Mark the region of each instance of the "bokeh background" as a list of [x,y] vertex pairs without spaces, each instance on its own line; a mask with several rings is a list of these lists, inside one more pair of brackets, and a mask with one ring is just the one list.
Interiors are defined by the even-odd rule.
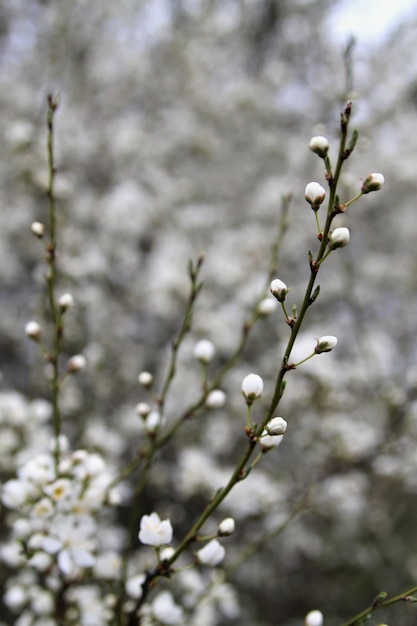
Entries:
[[[340,27],[347,4],[326,0],[133,0],[4,2],[0,4],[0,88],[2,148],[0,152],[0,346],[2,427],[9,434],[15,408],[47,395],[43,366],[36,347],[23,336],[28,319],[42,319],[46,309],[41,248],[28,229],[33,220],[47,220],[46,94],[60,93],[56,135],[60,292],[72,292],[77,304],[69,319],[65,352],[86,354],[89,369],[63,389],[64,431],[79,444],[93,446],[117,465],[129,459],[143,436],[134,405],[147,397],[136,381],[144,368],[163,380],[171,338],[178,331],[187,296],[187,261],[205,250],[204,290],[196,308],[192,333],[183,346],[176,381],[166,407],[166,420],[172,419],[199,394],[200,382],[192,351],[196,340],[209,337],[218,348],[212,374],[234,351],[250,306],[263,291],[283,194],[292,193],[289,229],[280,251],[280,276],[291,288],[289,299],[300,306],[308,275],[307,251],[316,245],[314,216],[303,198],[305,185],[312,179],[324,183],[321,161],[307,149],[312,135],[326,134],[336,159],[340,113],[347,99],[354,100],[353,126],[360,128],[359,142],[342,178],[342,199],[347,200],[370,172],[384,172],[386,187],[353,205],[337,223],[351,229],[350,247],[333,254],[320,272],[321,294],[308,319],[294,353],[302,359],[315,345],[314,338],[333,333],[340,339],[336,352],[318,357],[290,375],[280,412],[290,424],[283,444],[260,465],[223,506],[218,518],[235,515],[239,530],[226,546],[229,564],[248,543],[285,520],[300,497],[309,490],[311,505],[278,536],[262,547],[230,579],[242,609],[239,616],[217,612],[211,624],[298,626],[309,609],[321,608],[328,624],[340,623],[365,606],[382,588],[394,594],[416,584],[417,456],[417,312],[416,299],[417,7],[377,37],[362,31],[355,42]],[[188,527],[214,488],[223,484],[244,445],[245,408],[240,395],[241,378],[253,370],[265,379],[264,407],[268,403],[288,330],[279,313],[258,323],[240,362],[222,383],[229,397],[225,407],[186,425],[158,459],[143,501],[144,514],[155,508],[170,515],[179,534]],[[406,626],[417,623],[415,607],[399,605],[377,619]],[[10,478],[14,449],[4,435],[2,474]]]

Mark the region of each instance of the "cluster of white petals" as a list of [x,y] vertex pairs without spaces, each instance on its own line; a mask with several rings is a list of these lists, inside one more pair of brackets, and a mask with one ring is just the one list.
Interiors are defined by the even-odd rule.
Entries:
[[161,520],[159,516],[155,511],[149,515],[144,515],[141,519],[140,524],[139,539],[142,543],[156,547],[168,544],[172,541],[173,531],[170,520]]
[[[13,535],[16,549],[28,566],[40,571],[46,570],[55,562],[64,577],[72,577],[76,572],[94,567],[97,544],[97,535],[96,512],[110,501],[118,502],[117,490],[109,488],[115,477],[100,455],[82,450],[70,452],[67,440],[61,436],[59,443],[61,452],[57,474],[53,452],[39,454],[31,458],[18,468],[17,477],[4,483],[1,492],[1,498],[3,505],[17,513],[13,526]],[[23,553],[21,547],[23,540],[27,545],[28,553]]]

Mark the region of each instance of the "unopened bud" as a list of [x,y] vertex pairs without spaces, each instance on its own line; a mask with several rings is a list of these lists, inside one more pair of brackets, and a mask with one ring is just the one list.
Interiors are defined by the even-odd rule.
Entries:
[[325,198],[326,192],[324,188],[320,184],[316,182],[311,182],[306,185],[305,191],[305,197],[306,201],[310,204],[312,209],[315,211],[317,211]]
[[150,388],[152,386],[153,382],[153,375],[150,373],[146,371],[142,371],[138,376],[138,380],[139,384],[146,388]]
[[251,373],[245,377],[242,383],[242,393],[245,398],[248,405],[251,405],[256,399],[260,397],[263,391],[263,380],[259,375]]
[[384,183],[384,178],[383,174],[379,173],[372,173],[367,177],[363,183],[361,190],[364,195],[370,192],[380,190]]
[[207,340],[201,340],[195,345],[193,353],[195,358],[197,358],[200,362],[205,363],[210,362],[213,358],[215,354],[215,346],[211,341]]
[[82,370],[86,367],[86,359],[84,355],[80,354],[72,356],[68,361],[67,364],[67,371],[69,374],[73,374],[77,373]]
[[31,226],[30,224],[30,229],[33,234],[41,240],[45,233],[45,224],[42,224],[42,222],[32,222]]
[[45,225],[40,222],[36,221],[31,224],[30,231],[37,237],[41,239],[44,235],[45,231]]
[[330,250],[334,250],[338,248],[347,246],[350,240],[350,232],[348,228],[344,227],[339,227],[334,230],[331,234],[329,238],[328,246]]
[[329,143],[326,137],[322,136],[314,136],[310,141],[309,146],[310,150],[322,158],[326,158],[329,148]]
[[147,417],[151,410],[151,408],[149,404],[145,402],[141,402],[136,405],[136,412],[140,417],[145,418]]
[[270,297],[266,297],[261,300],[258,305],[258,313],[261,315],[266,317],[275,311],[277,307],[277,303],[276,300]]
[[270,435],[274,436],[278,435],[282,435],[286,432],[287,426],[287,422],[281,417],[276,417],[269,421],[266,428]]
[[315,348],[315,354],[319,354],[332,351],[336,346],[338,342],[337,338],[334,336],[324,336],[317,340],[317,344]]
[[219,389],[213,389],[207,396],[205,403],[207,408],[214,409],[218,409],[224,406],[226,400],[226,396],[225,392]]
[[317,610],[312,610],[306,615],[304,624],[306,625],[304,626],[322,626],[324,621],[323,615],[321,611]]
[[66,293],[62,295],[61,295],[58,300],[58,304],[62,312],[64,312],[68,309],[73,307],[74,305],[74,301],[73,297],[70,293]]
[[274,279],[270,284],[270,290],[273,296],[280,302],[284,302],[288,292],[288,288],[286,284],[282,280],[278,279]]
[[222,520],[218,526],[218,535],[221,536],[229,536],[233,534],[235,530],[235,520],[231,517]]
[[40,340],[42,332],[42,329],[38,322],[32,321],[31,321],[26,324],[25,328],[25,332],[26,336],[34,341],[38,342]]

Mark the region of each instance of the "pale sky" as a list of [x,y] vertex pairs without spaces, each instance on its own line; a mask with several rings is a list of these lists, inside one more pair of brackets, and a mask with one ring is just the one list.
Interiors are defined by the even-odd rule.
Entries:
[[329,22],[333,35],[344,41],[352,34],[358,39],[358,43],[376,44],[408,16],[412,18],[417,18],[417,0],[344,0],[335,9],[329,18]]

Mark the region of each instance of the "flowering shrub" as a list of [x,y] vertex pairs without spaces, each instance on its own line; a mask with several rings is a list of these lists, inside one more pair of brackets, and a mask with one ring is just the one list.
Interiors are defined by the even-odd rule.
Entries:
[[[219,620],[239,618],[239,603],[234,588],[226,581],[227,567],[222,576],[214,577],[206,569],[220,567],[227,556],[227,541],[253,509],[253,496],[260,497],[263,485],[255,482],[265,455],[289,437],[296,437],[289,419],[273,416],[284,395],[287,376],[315,357],[332,351],[339,343],[334,335],[323,335],[301,358],[294,361],[292,354],[309,309],[316,303],[321,291],[316,282],[324,262],[330,263],[329,253],[350,244],[350,231],[344,226],[333,227],[333,221],[364,195],[381,189],[384,182],[383,174],[370,174],[359,191],[343,204],[337,192],[342,168],[354,149],[358,131],[348,137],[352,104],[348,103],[341,117],[340,145],[335,170],[329,155],[330,145],[324,137],[314,137],[309,148],[322,159],[330,195],[322,227],[318,216],[327,194],[319,183],[309,183],[304,194],[314,213],[318,251],[308,253],[310,275],[300,307],[286,308],[291,291],[283,281],[275,277],[277,259],[275,250],[268,278],[270,292],[276,301],[266,296],[264,289],[255,301],[235,352],[215,371],[216,346],[210,339],[197,340],[191,354],[199,364],[200,393],[190,401],[184,397],[183,408],[173,410],[169,403],[177,376],[180,350],[192,328],[192,321],[202,284],[200,280],[204,256],[189,265],[190,292],[182,326],[172,344],[168,368],[159,393],[154,388],[154,374],[144,370],[137,379],[150,398],[137,404],[135,426],[111,431],[94,424],[78,437],[63,414],[65,388],[90,365],[84,354],[71,355],[63,361],[63,346],[68,334],[68,318],[77,305],[70,291],[59,295],[58,231],[55,189],[54,123],[58,102],[50,96],[48,113],[49,205],[48,223],[33,222],[30,229],[43,246],[46,265],[46,289],[50,324],[47,332],[39,321],[26,322],[25,335],[38,346],[47,367],[51,401],[38,400],[29,404],[17,394],[4,397],[3,442],[3,472],[11,476],[3,483],[1,495],[9,534],[2,546],[3,561],[10,572],[5,584],[4,601],[17,626],[44,624],[128,625],[139,624],[217,624]],[[270,398],[262,408],[257,407],[265,393],[264,379],[257,373],[246,374],[240,385],[246,407],[246,423],[239,426],[247,441],[229,473],[213,466],[208,456],[189,445],[180,451],[175,500],[179,507],[191,495],[212,492],[206,504],[192,522],[171,510],[172,520],[144,507],[144,497],[154,466],[170,471],[170,462],[161,465],[159,455],[190,422],[200,423],[206,412],[220,410],[227,420],[228,395],[221,387],[237,365],[256,324],[277,312],[276,302],[281,305],[284,323],[290,332],[279,361]],[[309,485],[289,507],[267,491],[256,506],[260,515],[271,513],[271,522],[251,540],[230,572],[278,534],[300,513],[310,506],[311,489]],[[413,600],[412,591],[390,598],[381,593],[370,607],[345,624],[358,624],[375,610],[402,600]],[[141,447],[123,466],[121,460],[126,438],[136,437]],[[234,495],[241,483],[246,485],[251,498],[249,510]],[[305,616],[305,625],[323,624],[323,613],[315,608]],[[234,515],[225,518],[210,531],[210,523],[226,505]],[[338,487],[331,470],[323,474],[336,498]],[[286,224],[281,220],[277,240],[281,240]],[[118,520],[118,512],[124,511],[128,521]],[[282,210],[284,218],[289,204],[285,200]],[[152,555],[139,544],[154,548]],[[83,447],[71,447],[79,438]],[[158,486],[162,498],[164,484]],[[184,482],[185,473],[193,475]]]

